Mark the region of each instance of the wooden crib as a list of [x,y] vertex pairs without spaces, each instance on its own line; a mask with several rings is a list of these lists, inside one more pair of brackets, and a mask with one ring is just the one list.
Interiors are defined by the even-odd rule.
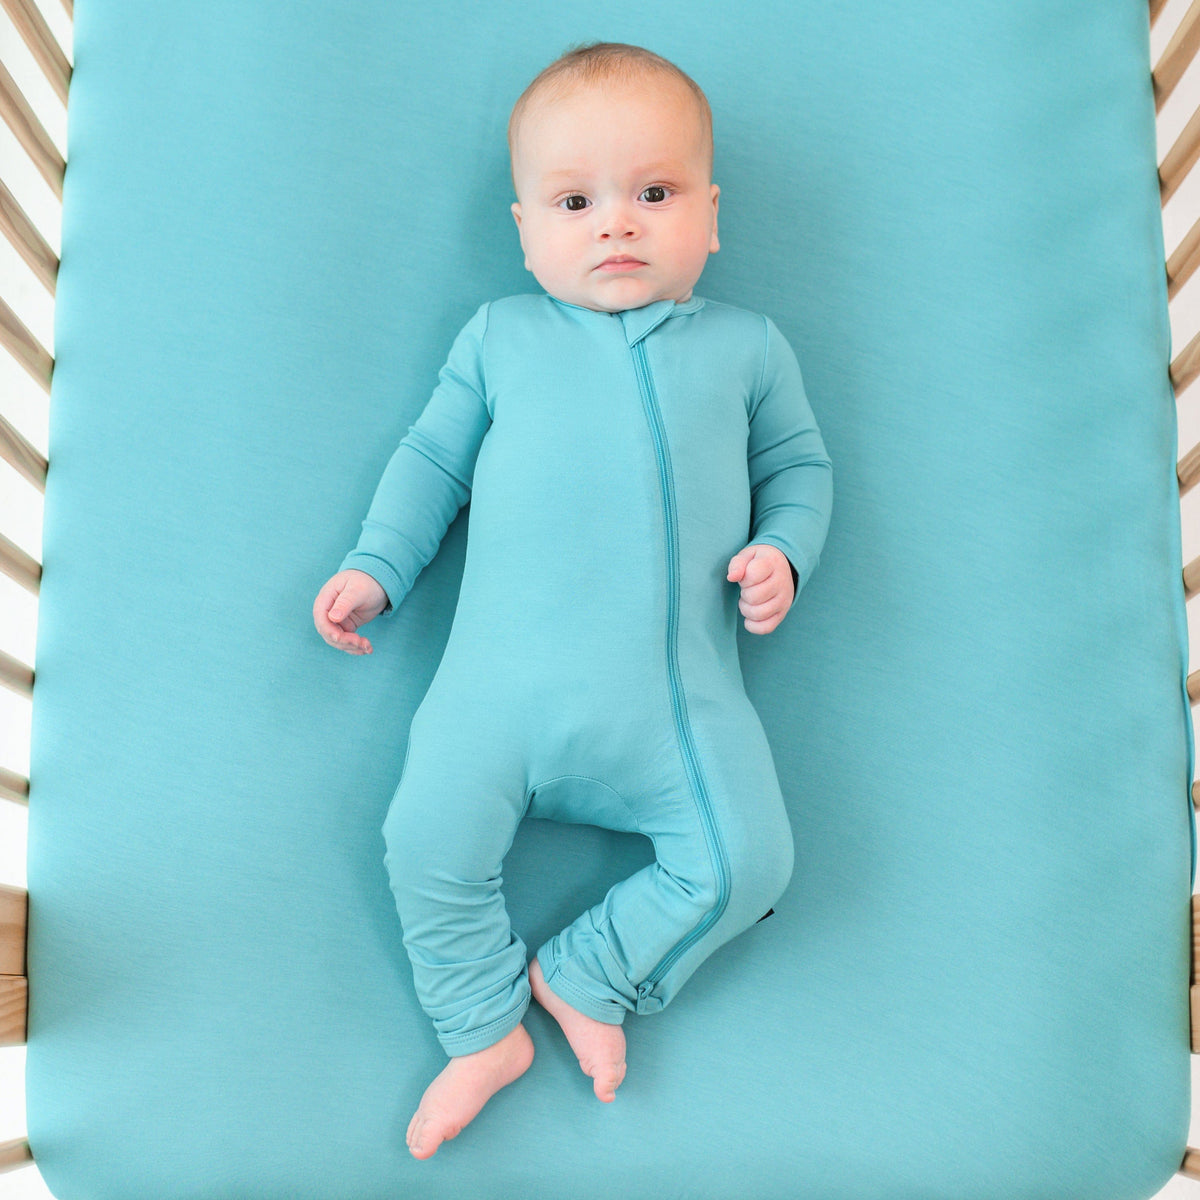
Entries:
[[[0,885],[0,1043],[18,1045],[25,1041],[28,988],[25,959],[28,896],[22,888]],[[0,106],[6,123],[60,204],[66,163],[42,118],[4,65],[0,63]],[[3,0],[4,8],[62,105],[66,107],[72,68],[65,52],[33,0]],[[6,237],[50,295],[54,295],[58,260],[49,242],[6,185],[0,181],[0,224]],[[17,280],[7,277],[0,285],[0,339],[5,349],[50,396],[54,359],[5,299],[12,299]],[[1200,49],[1200,0],[1192,1],[1153,70],[1154,90],[1161,109]],[[0,413],[0,457],[34,489],[44,491],[48,462],[31,438]],[[1200,154],[1200,108],[1162,159],[1159,171],[1163,206],[1182,184]],[[17,544],[12,513],[0,514],[0,570],[34,596],[38,594],[42,568],[33,553]],[[1190,228],[1170,253],[1165,268],[1172,302],[1200,264],[1200,202],[1199,198],[1189,216]],[[1198,332],[1175,356],[1169,367],[1171,382],[1179,399],[1200,373],[1200,336]],[[32,700],[36,677],[32,665],[0,651],[0,683],[27,702]],[[29,780],[6,764],[0,767],[0,802],[21,807],[29,803]],[[1200,907],[1193,896],[1192,1049],[1200,1052],[1200,989],[1195,976],[1195,947],[1200,945]],[[1177,471],[1181,500],[1200,482],[1200,447],[1197,443],[1179,459]],[[32,1162],[29,1143],[19,1135],[0,1144],[0,1169],[19,1168]],[[1185,594],[1191,601],[1200,589],[1200,557],[1181,565]],[[1200,1149],[1189,1149],[1178,1171],[1200,1181]],[[1188,677],[1188,692],[1193,704],[1200,699],[1199,669]],[[1157,20],[1167,0],[1150,0],[1150,22]],[[71,18],[72,0],[54,0]],[[1200,784],[1193,784],[1193,802],[1200,808]]]

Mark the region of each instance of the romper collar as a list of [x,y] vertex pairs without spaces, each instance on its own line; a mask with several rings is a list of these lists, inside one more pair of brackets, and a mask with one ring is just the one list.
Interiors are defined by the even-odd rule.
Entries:
[[587,308],[551,297],[554,302],[567,308],[593,314],[598,317],[619,319],[622,324],[627,343],[631,347],[648,334],[666,319],[695,312],[704,305],[704,300],[694,294],[688,301],[680,302],[670,299],[663,299],[641,307],[609,313]]

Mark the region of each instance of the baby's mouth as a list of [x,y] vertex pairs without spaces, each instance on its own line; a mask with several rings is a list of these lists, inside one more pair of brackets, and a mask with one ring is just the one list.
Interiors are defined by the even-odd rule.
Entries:
[[619,272],[632,270],[647,265],[644,261],[628,255],[614,255],[604,260],[596,269],[609,272]]

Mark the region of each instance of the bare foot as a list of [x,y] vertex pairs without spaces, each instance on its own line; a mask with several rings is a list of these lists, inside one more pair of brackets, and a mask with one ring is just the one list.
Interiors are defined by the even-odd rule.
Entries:
[[453,1058],[426,1090],[408,1128],[405,1142],[415,1158],[424,1159],[431,1157],[443,1141],[454,1138],[479,1112],[494,1094],[524,1073],[533,1062],[534,1050],[532,1041],[523,1025],[519,1025],[500,1041],[478,1052]]
[[533,996],[559,1023],[585,1074],[593,1078],[595,1095],[603,1102],[612,1102],[615,1098],[615,1091],[626,1075],[626,1039],[621,1025],[608,1024],[589,1017],[575,1009],[548,987],[536,956],[529,965],[529,979]]

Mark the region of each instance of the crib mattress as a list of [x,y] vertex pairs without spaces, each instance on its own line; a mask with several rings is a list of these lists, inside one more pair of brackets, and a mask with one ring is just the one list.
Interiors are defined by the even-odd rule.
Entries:
[[[1173,401],[1145,0],[806,5],[662,3],[603,17],[529,0],[519,20],[491,5],[146,4],[77,0],[56,334],[30,794],[28,1133],[41,1173],[61,1200],[520,1197],[579,1200],[638,1193],[695,1200],[1120,1200],[1153,1195],[1181,1163],[1189,1117],[1189,899],[1196,856]],[[530,1009],[535,1064],[430,1161],[412,1160],[403,1137],[417,1098],[446,1060],[416,998],[383,862],[382,822],[403,764],[409,722],[436,671],[454,613],[470,513],[464,508],[403,606],[372,628],[372,657],[338,655],[313,630],[312,597],[352,545],[381,469],[426,402],[453,335],[485,299],[538,290],[517,249],[504,136],[509,107],[532,75],[572,43],[600,38],[649,45],[697,78],[713,106],[722,243],[697,292],[770,315],[794,348],[835,470],[834,516],[819,568],[775,634],[738,634],[745,683],[766,728],[797,844],[794,878],[773,915],[713,955],[665,1011],[627,1019],[629,1073],[613,1105],[601,1105],[547,1014]],[[652,854],[640,836],[531,819],[504,864],[513,928],[536,947]]]

